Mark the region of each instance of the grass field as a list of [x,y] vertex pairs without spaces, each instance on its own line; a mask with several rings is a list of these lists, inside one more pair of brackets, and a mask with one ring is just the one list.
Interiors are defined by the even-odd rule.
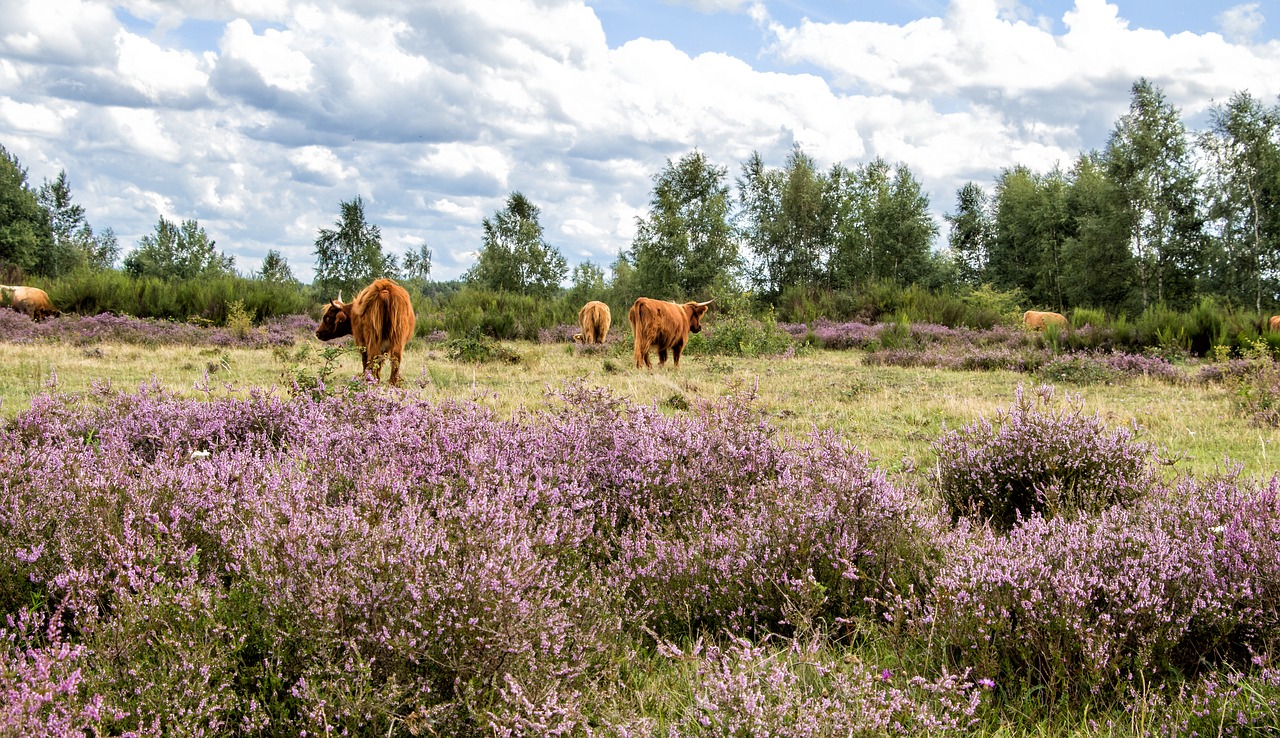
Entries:
[[[329,388],[354,380],[360,360],[348,351],[327,366],[323,345],[308,335],[288,349],[57,342],[7,344],[0,360],[0,413],[9,421],[0,460],[0,607],[49,607],[45,592],[84,592],[75,645],[21,623],[9,627],[29,650],[0,651],[0,684],[34,715],[84,726],[87,694],[105,693],[115,716],[88,721],[109,734],[153,723],[178,732],[279,735],[346,731],[360,735],[597,735],[904,735],[954,733],[982,736],[1201,734],[1268,736],[1266,715],[1232,723],[1237,709],[1277,711],[1280,679],[1267,651],[1280,598],[1279,507],[1264,489],[1276,466],[1278,432],[1240,418],[1223,386],[1142,379],[1054,388],[1111,428],[1134,425],[1159,452],[1168,489],[1133,509],[999,533],[954,525],[939,515],[933,478],[938,437],[1009,409],[1019,391],[1043,384],[1025,373],[900,368],[867,364],[860,350],[808,350],[787,357],[747,358],[686,354],[681,369],[636,370],[626,345],[590,351],[564,344],[505,343],[510,360],[471,364],[449,358],[446,344],[415,341],[405,355],[403,392],[329,393],[335,404],[262,403],[261,389],[286,399],[329,369]],[[656,413],[565,407],[555,391],[584,385]],[[209,403],[210,414],[138,392],[143,384]],[[95,396],[81,405],[32,402],[47,393]],[[0,706],[0,731],[33,722]],[[856,451],[808,440],[814,431],[829,431]],[[971,618],[974,602],[1021,615]],[[972,657],[933,631],[947,623]],[[363,415],[375,406],[389,413],[386,428]],[[1088,588],[1071,580],[1076,566],[1094,573]],[[1199,576],[1217,565],[1240,580]],[[1217,474],[1239,466],[1244,483]],[[596,459],[572,455],[607,446]],[[768,428],[741,430],[758,416]],[[1035,608],[1041,596],[1061,611]]]
[[[1009,404],[1017,387],[1042,384],[1036,378],[1008,371],[972,372],[862,365],[861,351],[816,351],[791,358],[746,358],[686,355],[680,370],[635,370],[626,346],[604,354],[561,344],[507,343],[520,363],[471,363],[449,360],[440,345],[416,342],[407,350],[403,372],[407,391],[425,398],[471,400],[507,415],[519,410],[543,407],[543,392],[572,378],[584,378],[635,402],[676,413],[698,401],[723,396],[739,386],[755,387],[760,403],[778,427],[792,434],[818,429],[835,431],[878,459],[887,470],[898,469],[905,457],[917,466],[930,463],[930,445],[944,427],[956,429]],[[130,389],[153,379],[180,396],[204,396],[194,388],[208,378],[216,392],[240,391],[250,387],[274,387],[287,395],[288,366],[314,375],[320,365],[321,342],[306,336],[298,347],[310,355],[298,360],[296,350],[251,349],[100,344],[82,347],[63,343],[7,345],[0,361],[0,397],[6,417],[19,412],[56,377],[59,392],[85,391],[94,382],[110,381],[116,389]],[[1059,391],[1080,395],[1087,413],[1098,412],[1110,426],[1137,423],[1146,439],[1164,450],[1177,469],[1205,473],[1220,468],[1228,458],[1250,475],[1264,476],[1280,467],[1280,430],[1255,427],[1233,412],[1228,391],[1219,385],[1172,385],[1162,381],[1138,378],[1114,384],[1060,385]],[[338,359],[334,376],[341,382],[359,373],[359,357],[347,353]]]

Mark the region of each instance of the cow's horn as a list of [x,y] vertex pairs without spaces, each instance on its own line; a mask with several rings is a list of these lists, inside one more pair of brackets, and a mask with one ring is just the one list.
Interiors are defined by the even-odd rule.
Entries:
[[707,306],[714,302],[714,298],[712,299],[704,302],[696,303],[700,306]]

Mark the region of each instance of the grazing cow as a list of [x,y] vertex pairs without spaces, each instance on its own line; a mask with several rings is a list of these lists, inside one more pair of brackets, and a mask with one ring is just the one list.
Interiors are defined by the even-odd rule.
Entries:
[[326,341],[352,334],[355,345],[362,349],[362,370],[369,373],[371,365],[374,377],[380,382],[382,362],[388,357],[391,365],[390,381],[394,386],[400,383],[400,368],[404,347],[415,332],[416,318],[407,290],[388,279],[378,279],[364,289],[349,303],[342,303],[341,294],[326,306],[316,331],[317,338]]
[[1025,327],[1036,330],[1043,330],[1050,325],[1057,325],[1063,327],[1067,326],[1068,322],[1065,316],[1055,312],[1046,312],[1029,310],[1024,313],[1023,322]]
[[1269,323],[1269,331],[1280,333],[1280,315],[1270,316]]
[[674,366],[678,370],[681,353],[691,332],[696,333],[701,331],[700,320],[712,301],[702,302],[689,302],[682,304],[639,297],[628,311],[628,318],[634,337],[634,355],[636,367],[652,368],[649,356],[650,351],[656,349],[660,368],[666,363],[668,351],[673,352]]
[[574,342],[589,344],[603,344],[610,328],[611,322],[611,313],[608,305],[599,301],[589,301],[581,308],[578,314],[578,319],[581,332],[574,335]]
[[25,313],[35,321],[39,321],[46,317],[53,317],[60,316],[61,312],[54,308],[46,292],[35,287],[17,286],[0,286],[0,304],[6,305],[19,312]]

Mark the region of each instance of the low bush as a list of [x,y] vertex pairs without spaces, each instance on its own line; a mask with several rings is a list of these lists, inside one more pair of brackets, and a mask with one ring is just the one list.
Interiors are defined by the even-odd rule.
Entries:
[[1012,407],[998,411],[994,420],[984,418],[959,430],[947,432],[932,445],[938,457],[935,482],[939,496],[954,516],[988,523],[997,530],[1006,531],[1030,517],[1097,513],[1115,504],[1131,502],[1150,490],[1156,480],[1153,448],[1140,440],[1137,427],[1108,430],[1098,415],[1084,416],[1080,397],[1067,396],[1065,407],[1054,408],[1053,389],[1046,385],[1030,396],[1019,386]]

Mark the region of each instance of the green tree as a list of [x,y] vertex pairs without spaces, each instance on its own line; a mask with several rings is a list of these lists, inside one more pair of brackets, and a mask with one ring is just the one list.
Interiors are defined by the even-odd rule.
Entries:
[[538,296],[550,296],[559,290],[568,270],[564,257],[544,240],[542,227],[538,219],[541,210],[518,191],[509,195],[504,208],[482,222],[484,239],[477,262],[463,277],[472,284],[489,289]]
[[20,164],[17,158],[0,145],[0,265],[6,264],[27,272],[40,273],[53,249],[54,240],[49,215],[27,183],[27,171]]
[[958,280],[964,285],[977,286],[984,280],[988,248],[992,235],[992,223],[988,208],[989,199],[985,191],[974,182],[968,182],[957,191],[956,213],[944,215],[951,227],[948,241]]
[[1070,183],[1066,205],[1069,221],[1069,234],[1062,247],[1063,264],[1061,282],[1065,302],[1070,305],[1097,307],[1119,312],[1133,296],[1137,280],[1134,256],[1129,246],[1126,210],[1120,191],[1106,175],[1105,165],[1100,156],[1095,152],[1079,156],[1070,173]]
[[388,274],[394,264],[382,252],[380,227],[366,221],[363,199],[358,194],[353,200],[340,202],[340,214],[332,229],[320,229],[315,241],[316,273],[314,283],[324,295],[334,295],[344,291],[348,300],[373,280]]
[[713,285],[730,277],[740,261],[729,220],[729,191],[725,181],[726,169],[711,164],[703,153],[694,150],[673,164],[668,158],[665,168],[656,177],[647,218],[637,218],[637,231],[628,255],[634,269],[634,285],[642,294],[663,299],[675,299],[706,295]]
[[285,258],[278,250],[270,249],[264,257],[260,270],[255,276],[262,281],[278,284],[294,284],[298,282]]
[[1175,107],[1167,102],[1162,91],[1144,78],[1134,83],[1129,110],[1116,124],[1105,151],[1108,175],[1119,188],[1127,207],[1129,242],[1136,259],[1137,273],[1144,308],[1154,300],[1175,305],[1187,305],[1194,295],[1196,278],[1203,260],[1203,220],[1198,211],[1197,175],[1192,164],[1186,130]]
[[605,278],[604,269],[590,261],[584,261],[575,266],[572,271],[571,280],[571,287],[567,295],[567,299],[570,305],[580,305],[592,300],[605,300],[608,291]]
[[126,272],[136,277],[155,277],[166,280],[234,275],[234,257],[215,250],[215,243],[195,219],[184,220],[179,226],[161,216],[153,233],[143,237],[136,248],[125,257],[123,264]]
[[402,257],[400,273],[404,279],[419,282],[428,282],[431,270],[433,253],[426,243],[421,243],[417,249],[407,249]]
[[1280,233],[1280,107],[1268,109],[1248,93],[1235,94],[1226,105],[1211,108],[1211,128],[1201,134],[1200,142],[1209,159],[1209,215],[1213,234],[1209,260],[1209,289],[1237,303],[1252,304],[1256,312],[1276,302],[1280,255],[1275,246]]
[[109,228],[101,234],[95,234],[85,216],[84,208],[73,202],[67,173],[63,169],[55,180],[43,182],[37,194],[38,200],[49,214],[54,243],[38,268],[38,272],[51,276],[57,276],[82,268],[103,269],[110,268],[118,257],[119,249],[114,232]]
[[742,211],[738,219],[739,232],[751,255],[749,274],[757,289],[770,296],[778,295],[784,287],[816,284],[823,277],[830,247],[830,224],[827,180],[813,161],[797,144],[792,150],[782,170],[767,170],[757,151],[744,165],[738,183]]

